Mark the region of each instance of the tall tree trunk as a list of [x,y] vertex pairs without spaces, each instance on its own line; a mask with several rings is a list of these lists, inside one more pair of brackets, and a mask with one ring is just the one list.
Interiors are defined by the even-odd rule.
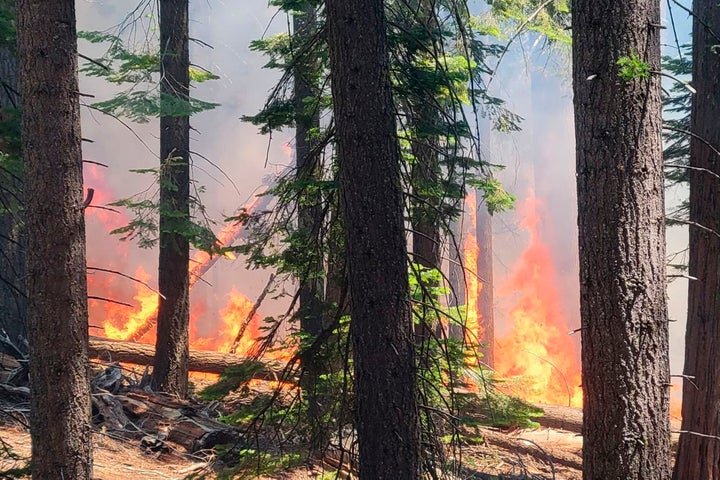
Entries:
[[[320,238],[323,214],[320,196],[314,188],[306,188],[300,196],[297,204],[298,220],[298,229],[304,244],[309,246],[310,252],[304,257],[309,259],[309,263],[301,273],[299,280],[298,295],[299,304],[298,314],[302,331],[314,337],[323,331],[323,260]],[[314,86],[311,78],[318,67],[313,64],[315,59],[303,58],[296,62],[293,73],[294,77],[294,95],[296,114],[296,130],[295,134],[296,156],[296,177],[298,182],[307,183],[318,179],[319,167],[319,154],[312,151],[316,143],[311,136],[316,135],[320,127],[319,106],[315,101],[307,102],[319,95],[318,88]],[[306,394],[311,427],[311,446],[318,450],[324,447],[326,430],[321,421],[320,404],[318,397],[317,384],[322,367],[318,358],[313,356],[304,356],[302,386]],[[314,5],[307,1],[302,12],[296,12],[293,16],[293,32],[296,37],[308,37],[315,33],[317,20]]]
[[[694,16],[693,35],[693,68],[692,83],[697,91],[692,102],[690,149],[690,189],[689,274],[698,280],[689,282],[688,309],[685,350],[685,374],[694,377],[683,384],[682,430],[713,436],[720,436],[720,364],[717,359],[720,343],[720,241],[714,232],[720,232],[720,183],[709,171],[720,174],[720,159],[716,151],[720,146],[720,130],[716,127],[720,113],[720,57],[716,49],[719,42],[711,31],[720,28],[720,8],[717,3],[695,0],[693,7]],[[675,465],[674,479],[720,480],[720,442],[714,438],[685,433],[680,436],[678,455]]]
[[424,132],[420,138],[414,138],[411,142],[412,151],[415,161],[411,168],[411,180],[413,192],[413,199],[411,203],[412,213],[413,242],[412,257],[413,261],[427,268],[440,268],[441,259],[440,252],[440,216],[438,212],[439,202],[436,191],[440,176],[439,169],[438,154],[439,148],[437,135],[426,133],[437,128],[435,124],[439,121],[437,111],[429,105],[430,99],[427,104],[417,112],[412,112],[410,122],[414,130]]
[[28,329],[30,344],[32,475],[34,479],[90,479],[92,472],[90,426],[90,403],[87,367],[88,322],[82,165],[75,9],[73,0],[48,2],[40,0],[18,0],[18,52],[22,98],[22,147],[25,169],[26,218],[28,235],[27,265]]
[[[451,223],[451,235],[449,239],[450,256],[451,260],[449,267],[449,280],[451,288],[450,297],[447,304],[451,307],[457,307],[465,304],[466,292],[465,272],[463,266],[462,247],[463,249],[462,218],[458,218]],[[448,334],[452,339],[463,340],[463,328],[461,324],[454,322],[449,325]],[[460,321],[461,313],[455,309],[451,309],[454,318]]]
[[[24,239],[22,235],[22,188],[21,173],[2,169],[0,173],[0,252],[0,326],[6,333],[15,346],[22,350],[26,348],[23,340],[26,336],[26,300],[24,282],[25,274]],[[18,68],[13,39],[0,39],[0,121],[6,122],[10,121],[15,110],[19,108],[20,99],[17,94],[18,86]],[[8,138],[16,135],[13,128],[0,134],[0,151],[17,159],[21,155],[13,138]],[[0,14],[12,14],[15,10],[15,1],[3,0],[0,4]],[[17,354],[13,351],[5,351],[10,354]],[[4,350],[4,346],[0,346],[0,350]]]
[[[322,205],[318,194],[310,194],[306,191],[298,203],[298,229],[303,237],[312,248],[318,251],[313,253],[305,275],[299,281],[299,292],[301,328],[312,335],[318,335],[322,330],[322,294],[323,290],[322,263],[319,241],[322,218]],[[311,137],[313,128],[316,132],[320,128],[319,106],[314,107],[315,102],[308,104],[307,99],[317,97],[319,93],[310,80],[312,66],[300,61],[294,70],[294,96],[297,110],[295,139],[296,145],[297,181],[302,182],[311,182],[318,179],[319,167],[319,155],[311,151],[316,143]],[[296,35],[308,35],[313,33],[316,20],[314,7],[308,3],[303,13],[293,17],[294,31]]]
[[[440,245],[441,241],[441,217],[439,213],[440,199],[437,193],[440,176],[440,144],[439,131],[440,117],[439,106],[435,97],[437,86],[419,88],[407,100],[407,120],[410,131],[410,146],[414,160],[410,167],[410,178],[412,193],[410,200],[410,214],[412,230],[412,261],[428,269],[441,269]],[[418,0],[415,5],[408,4],[406,14],[416,32],[423,32],[408,40],[407,52],[408,72],[409,82],[421,85],[424,80],[423,75],[427,67],[423,63],[429,56],[428,52],[436,52],[444,50],[437,45],[441,40],[435,14],[436,2],[425,0]],[[433,321],[436,311],[432,308],[424,306],[431,304],[434,300],[432,296],[422,291],[421,322],[415,323],[415,341],[419,348],[420,362],[425,368],[427,361],[427,354],[433,332]],[[429,290],[438,285],[431,283],[422,287]],[[435,322],[438,331],[441,327],[439,322]]]
[[345,236],[349,265],[349,284],[352,297],[351,324],[356,388],[356,424],[358,433],[360,478],[376,480],[387,479],[415,480],[418,474],[419,436],[414,369],[414,352],[408,294],[408,284],[400,173],[400,154],[396,134],[395,119],[389,74],[384,2],[380,0],[328,0],[325,4],[328,24],[333,100],[338,139],[340,191],[346,229]]
[[[417,136],[410,141],[415,162],[411,165],[411,185],[413,193],[411,202],[412,238],[412,261],[428,269],[440,269],[441,260],[440,249],[441,235],[440,231],[439,199],[436,193],[439,177],[438,140],[437,135],[430,133],[436,126],[438,119],[437,111],[431,106],[432,99],[428,99],[426,103],[417,110],[411,113],[409,121]],[[429,292],[437,286],[436,282],[423,284],[421,314],[419,323],[413,322],[415,331],[415,342],[419,349],[420,363],[424,368],[428,366],[428,355],[434,326],[440,329],[439,322],[433,322],[437,311],[429,305],[436,301]]]
[[160,141],[161,165],[159,242],[160,246],[159,267],[159,289],[166,299],[160,298],[158,311],[156,353],[152,384],[153,388],[183,397],[187,396],[188,380],[187,362],[189,349],[189,244],[187,234],[190,217],[189,204],[190,171],[189,164],[189,107],[189,81],[188,0],[160,0],[161,82],[160,86],[161,98]]
[[665,480],[670,476],[668,321],[666,299],[663,169],[660,132],[661,122],[660,77],[654,74],[622,80],[618,60],[624,57],[647,63],[652,71],[660,70],[660,9],[658,0],[574,0],[573,5],[573,67],[577,169],[582,335],[582,368],[584,395],[583,454],[583,473],[586,480]]
[[482,200],[481,196],[477,194],[476,215],[477,222],[476,229],[476,236],[479,248],[479,252],[476,270],[480,278],[478,283],[480,290],[478,297],[479,321],[483,334],[478,340],[481,345],[480,353],[484,356],[481,361],[491,367],[494,367],[494,307],[493,282],[492,217],[488,211],[486,203]]

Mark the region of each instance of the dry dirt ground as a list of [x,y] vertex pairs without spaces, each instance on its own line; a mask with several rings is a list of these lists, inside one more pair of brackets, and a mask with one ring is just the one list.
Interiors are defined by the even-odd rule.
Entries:
[[[532,430],[518,430],[506,432],[478,427],[467,433],[473,436],[484,439],[484,443],[464,446],[462,450],[463,473],[457,479],[549,479],[566,480],[581,479],[580,460],[582,440],[577,431],[581,421],[581,413],[576,409],[546,406],[548,415],[541,428]],[[118,440],[102,432],[94,433],[94,475],[97,480],[118,480],[137,479],[150,480],[183,479],[194,473],[200,473],[207,465],[206,461],[177,453],[149,454],[143,452],[137,441]],[[291,480],[318,479],[328,480],[335,477],[333,467],[316,464],[277,473],[272,476],[254,478],[275,478]],[[19,426],[0,426],[0,439],[21,457],[26,458],[30,455],[30,441],[28,432]],[[19,465],[22,461],[14,461],[1,458],[0,471]],[[339,478],[354,478],[346,473]]]

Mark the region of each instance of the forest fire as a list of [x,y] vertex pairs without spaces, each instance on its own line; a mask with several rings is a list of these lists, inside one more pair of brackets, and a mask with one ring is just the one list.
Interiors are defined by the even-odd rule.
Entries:
[[538,231],[542,206],[532,194],[521,207],[523,217],[521,225],[530,235],[529,244],[516,263],[514,270],[507,282],[497,293],[515,298],[507,320],[510,328],[509,333],[496,341],[495,367],[500,377],[506,381],[514,393],[529,401],[577,406],[582,405],[581,375],[578,352],[572,339],[568,337],[569,327],[560,302],[560,293],[556,286],[556,273],[548,247],[543,243]]
[[[476,235],[477,215],[475,208],[476,202],[476,192],[472,191],[466,196],[465,204],[473,206],[468,209],[469,227],[463,241],[463,261],[466,296],[466,318],[464,332],[464,341],[470,352],[478,352],[480,348],[480,339],[484,338],[479,306],[479,297],[482,286],[478,279],[477,268],[479,253],[479,247]],[[479,355],[469,355],[467,362],[469,366],[477,366],[479,361]]]
[[[88,290],[94,299],[90,305],[90,321],[97,328],[101,328],[104,336],[110,339],[155,344],[155,324],[159,299],[158,292],[151,288],[152,277],[141,264],[136,267],[131,276],[136,282],[132,283],[108,272],[90,271],[88,275]],[[192,299],[190,316],[190,339],[191,349],[230,352],[233,345],[237,341],[235,352],[240,356],[247,353],[260,335],[261,316],[255,313],[248,319],[254,304],[247,296],[232,287],[225,304],[211,321],[218,326],[207,335],[207,299]],[[129,219],[123,214],[100,208],[89,209],[88,226],[106,241],[114,241],[122,253],[119,257],[107,257],[106,252],[91,243],[88,248],[89,265],[97,265],[112,271],[127,273],[132,267],[128,268],[127,244],[107,238],[109,231],[127,224]],[[85,171],[86,183],[95,189],[95,204],[100,205],[110,201],[110,189],[101,171],[95,165],[88,165]],[[211,256],[204,252],[196,252],[190,262],[190,288],[194,286],[199,278],[220,258],[234,259],[233,255]],[[242,225],[234,223],[227,225],[217,236],[221,246],[233,245],[242,232]],[[257,197],[239,211],[252,212],[266,197]],[[275,359],[286,356],[270,353],[269,357]],[[130,298],[134,299],[131,306],[125,303]],[[202,334],[199,327],[201,323],[205,323]],[[241,329],[243,334],[237,339]]]

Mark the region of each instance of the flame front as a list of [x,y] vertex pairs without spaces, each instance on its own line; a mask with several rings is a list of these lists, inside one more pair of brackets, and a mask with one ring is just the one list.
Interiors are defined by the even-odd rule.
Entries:
[[469,221],[469,230],[466,231],[463,242],[463,264],[466,293],[466,315],[464,333],[464,340],[470,353],[466,363],[471,366],[477,366],[479,357],[480,341],[484,336],[479,310],[479,298],[481,285],[478,279],[477,270],[479,255],[479,247],[476,235],[477,222],[476,201],[476,193],[472,191],[466,196],[465,203]]
[[[109,273],[90,270],[88,274],[88,288],[90,295],[107,300],[103,301],[93,300],[90,304],[90,316],[93,328],[101,328],[106,338],[118,340],[132,339],[151,344],[155,343],[155,328],[147,328],[155,323],[159,299],[157,292],[141,283],[134,283]],[[253,306],[252,301],[233,287],[228,295],[226,306],[219,311],[219,320],[213,319],[208,320],[218,327],[208,335],[207,320],[207,311],[206,299],[194,299],[191,304],[190,321],[190,341],[192,349],[211,350],[228,352]],[[107,233],[111,230],[128,224],[129,218],[123,214],[99,208],[88,209],[87,223],[94,239],[102,238],[102,242],[91,242],[88,248],[89,265],[101,267],[120,272],[128,271],[128,243],[118,242]],[[85,172],[86,184],[95,189],[93,204],[105,204],[114,196],[100,169],[93,165],[86,165]],[[218,258],[210,256],[204,252],[196,252],[190,263],[190,286],[194,285]],[[259,335],[261,317],[256,313],[247,325],[236,350],[239,355],[246,354]],[[227,224],[217,236],[221,245],[232,245],[242,232],[242,224]],[[142,266],[138,266],[132,276],[146,284],[152,284],[152,277]],[[251,212],[259,205],[262,197],[258,196],[241,210]],[[134,308],[111,301],[126,302],[131,297]],[[109,253],[106,245],[111,242],[118,250]],[[283,355],[271,355],[270,358],[290,358],[286,351]],[[204,336],[198,332],[202,321]],[[148,332],[139,337],[138,332]]]
[[[146,324],[152,317],[156,316],[158,305],[158,298],[157,294],[147,287],[139,284],[133,298],[139,306],[136,310],[128,314],[128,307],[118,306],[107,304],[105,310],[104,331],[107,338],[114,339],[123,340],[128,338],[140,328]],[[134,277],[146,283],[150,278],[150,275],[140,266],[136,271]],[[154,336],[148,340],[154,342]]]
[[514,381],[507,382],[514,387],[514,393],[529,401],[557,404],[582,405],[581,374],[576,346],[568,335],[569,327],[565,318],[556,283],[557,276],[548,247],[543,243],[538,231],[540,205],[532,194],[523,207],[524,217],[520,225],[530,234],[529,244],[520,257],[508,282],[500,290],[501,295],[516,295],[516,300],[509,313],[510,332],[496,342],[495,367],[500,377]]

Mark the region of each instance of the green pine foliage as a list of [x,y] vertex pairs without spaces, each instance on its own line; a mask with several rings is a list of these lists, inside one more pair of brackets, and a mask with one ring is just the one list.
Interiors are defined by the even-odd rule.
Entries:
[[620,78],[627,82],[634,80],[649,78],[651,71],[650,65],[646,62],[640,59],[636,52],[632,52],[627,56],[621,56],[616,63],[619,68],[618,75]]
[[[160,60],[159,47],[153,43],[154,38],[144,38],[142,42],[135,44],[122,36],[125,28],[121,25],[117,33],[94,31],[79,32],[77,37],[92,44],[106,48],[102,56],[85,62],[79,70],[87,76],[100,78],[123,89],[110,98],[92,103],[89,107],[117,118],[124,118],[136,123],[144,123],[161,116],[189,116],[215,108],[218,104],[191,97],[187,100],[169,95],[160,94],[159,88],[160,72]],[[130,170],[136,173],[152,176],[152,185],[140,193],[115,201],[109,205],[128,209],[133,215],[128,224],[112,231],[123,240],[135,240],[141,248],[151,248],[157,245],[159,234],[158,218],[162,214],[170,221],[175,215],[178,222],[168,222],[170,232],[182,234],[196,248],[212,254],[223,254],[225,250],[218,242],[212,230],[212,223],[200,198],[205,188],[193,183],[193,193],[188,199],[192,213],[189,220],[159,203],[159,186],[174,187],[164,183],[163,169],[177,164],[178,158],[164,159],[162,167]],[[219,78],[211,72],[198,66],[190,66],[189,72],[191,83],[199,83]],[[157,31],[156,19],[151,15],[147,20],[147,32]]]
[[[668,91],[669,95],[664,97],[664,110],[665,124],[664,139],[665,143],[664,158],[666,164],[676,166],[667,166],[666,179],[668,187],[688,182],[687,166],[689,159],[689,143],[690,115],[692,96],[683,83],[674,82]],[[685,54],[681,57],[672,57],[664,56],[663,61],[663,69],[680,79],[688,79],[692,72],[691,46],[684,46]],[[684,211],[675,213],[685,215]]]
[[[665,184],[668,189],[674,188],[687,189],[689,179],[688,170],[690,151],[690,120],[692,100],[692,94],[682,82],[688,80],[692,73],[691,45],[682,46],[683,56],[671,57],[667,56],[663,57],[663,70],[668,72],[681,82],[674,81],[663,100],[663,106],[664,128],[663,132],[664,148],[663,154],[665,165]],[[689,217],[689,200],[686,195],[671,211],[667,212],[666,225],[670,226],[685,225]],[[687,272],[688,267],[686,258],[681,253],[670,255],[668,265],[672,272],[682,274]]]
[[[497,168],[480,157],[476,116],[487,116],[501,131],[518,131],[522,119],[507,109],[502,99],[488,95],[484,80],[493,71],[489,65],[504,52],[495,39],[488,42],[463,3],[414,1],[386,2],[392,86],[397,114],[397,133],[403,159],[402,172],[409,221],[421,216],[438,221],[444,236],[450,235],[449,222],[460,215],[463,201],[471,187],[481,191],[491,214],[512,208],[516,199],[492,175]],[[281,76],[260,112],[243,118],[265,134],[295,128],[297,120],[319,112],[322,124],[310,133],[317,163],[314,177],[298,179],[294,170],[288,169],[267,194],[276,198],[272,210],[237,215],[227,221],[242,223],[250,238],[238,251],[245,254],[251,267],[272,268],[286,278],[313,278],[315,265],[326,265],[343,256],[343,232],[337,185],[337,166],[328,57],[321,1],[288,0],[272,2],[288,15],[305,13],[308,5],[316,8],[318,23],[304,32],[284,33],[252,42],[252,48],[268,57],[266,67],[278,70]],[[497,393],[489,371],[467,372],[468,355],[475,355],[462,340],[448,339],[437,333],[418,346],[418,379],[424,452],[429,463],[444,464],[443,447],[436,442],[446,434],[457,440],[455,433],[461,427],[460,408],[473,402],[458,396],[473,374],[484,379],[481,395],[471,394],[474,401],[496,412],[486,423],[530,425],[537,412]],[[344,311],[345,306],[327,302],[323,313],[331,325],[318,337],[293,332],[287,341],[298,349],[293,362],[311,357],[326,369],[316,383],[317,395],[322,399],[321,420],[332,432],[328,440],[335,445],[353,431],[352,348],[348,333],[352,320]],[[248,402],[226,419],[260,440],[288,436],[290,430],[309,443],[309,406],[302,394],[291,397],[280,391],[267,402]],[[431,325],[437,332],[440,324],[464,325],[465,307],[447,307],[448,283],[439,271],[414,264],[408,265],[414,323]],[[297,205],[318,206],[323,215],[318,234],[309,239],[297,226]],[[232,391],[244,392],[246,375],[229,371],[217,386],[203,393],[215,397]],[[260,343],[272,345],[284,320],[299,324],[297,311],[291,308],[288,314],[271,320]],[[419,145],[431,145],[434,153],[431,178],[419,179],[412,172],[427,159],[417,155]],[[299,101],[293,97],[293,80],[298,71],[313,88],[313,95]],[[566,14],[563,2],[555,2],[551,15]],[[302,368],[295,364],[287,373],[302,374]],[[505,19],[502,29],[511,23]],[[539,21],[532,24],[542,29]]]
[[484,34],[493,36],[499,39],[509,39],[508,33],[514,27],[516,33],[521,31],[535,33],[539,35],[552,44],[571,44],[571,35],[569,27],[570,21],[570,0],[488,0],[489,11],[475,19],[476,23],[476,28]]
[[[161,113],[166,116],[189,116],[215,108],[218,104],[191,97],[187,100],[167,95],[161,95],[159,91],[160,58],[158,49],[150,48],[146,42],[135,48],[127,45],[120,36],[104,32],[93,31],[89,32],[78,32],[78,37],[91,43],[106,46],[106,51],[102,56],[83,64],[79,71],[88,76],[101,78],[110,83],[125,87],[125,90],[119,92],[109,99],[93,103],[92,107],[102,112],[118,117],[127,118],[138,123],[146,123],[152,118],[158,118]],[[209,71],[193,66],[189,71],[192,82],[199,83],[218,78]]]

